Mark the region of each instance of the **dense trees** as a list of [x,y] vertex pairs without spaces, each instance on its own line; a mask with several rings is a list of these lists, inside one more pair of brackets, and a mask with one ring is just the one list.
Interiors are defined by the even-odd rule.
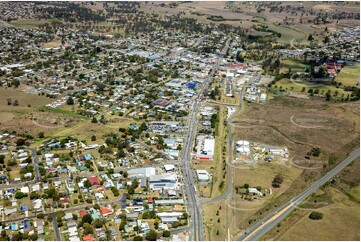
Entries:
[[280,187],[284,180],[283,176],[279,174],[277,174],[274,178],[272,182],[272,186],[276,188]]
[[157,232],[154,230],[150,230],[146,235],[146,239],[149,241],[156,241],[158,237]]

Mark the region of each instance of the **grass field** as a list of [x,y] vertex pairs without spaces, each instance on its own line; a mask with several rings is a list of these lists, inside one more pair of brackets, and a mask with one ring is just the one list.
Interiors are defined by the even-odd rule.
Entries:
[[[359,241],[360,237],[360,217],[359,204],[352,201],[343,193],[333,187],[328,187],[321,192],[329,195],[331,204],[327,205],[316,210],[311,208],[308,210],[298,209],[294,212],[281,223],[281,226],[274,229],[262,238],[266,240],[287,240],[285,241],[304,240],[345,241]],[[308,216],[313,211],[321,212],[324,215],[322,220],[311,220]],[[314,203],[315,198],[310,197],[311,203]],[[317,193],[321,193],[319,189]]]
[[280,73],[288,73],[290,68],[291,70],[291,72],[304,72],[307,67],[308,69],[309,65],[305,64],[300,61],[296,59],[288,59],[286,60],[281,60],[280,67]]
[[50,22],[56,21],[56,19],[52,20],[38,19],[21,19],[23,20],[18,20],[10,22],[10,24],[14,25],[15,27],[26,28],[31,28],[40,27],[38,26],[48,23],[52,23]]
[[360,67],[359,65],[357,66],[347,66],[342,69],[335,79],[337,82],[341,82],[343,85],[348,86],[352,86],[356,85],[357,81],[356,80],[360,78]]
[[328,85],[324,85],[319,87],[315,87],[316,84],[311,82],[302,82],[304,83],[297,82],[297,83],[284,78],[280,80],[271,86],[271,90],[280,90],[281,88],[286,91],[295,92],[301,92],[304,86],[305,86],[305,88],[304,93],[307,94],[309,89],[315,90],[318,89],[319,91],[319,95],[324,96],[325,96],[326,92],[330,91],[331,93],[332,99],[342,98],[345,97],[345,99],[349,93],[351,95],[352,92],[348,92],[341,88],[337,88],[336,86]]
[[[238,203],[238,207],[243,209],[234,211],[234,227],[231,231],[239,231],[247,228],[259,218],[264,216],[263,212],[273,208],[275,204],[281,204],[297,194],[305,188],[306,184],[310,184],[316,178],[320,177],[322,170],[322,160],[327,160],[329,154],[333,153],[338,157],[337,161],[344,159],[347,153],[359,146],[359,103],[346,103],[334,104],[319,100],[313,100],[297,99],[285,97],[277,97],[262,105],[257,105],[249,102],[243,114],[236,116],[234,123],[238,128],[235,129],[235,140],[248,140],[262,143],[288,147],[290,151],[290,155],[294,160],[298,159],[302,160],[311,147],[318,146],[321,150],[321,155],[315,160],[321,163],[319,170],[315,169],[311,170],[306,169],[300,174],[296,171],[288,171],[286,167],[282,167],[277,171],[277,166],[267,168],[257,167],[254,170],[242,171],[236,173],[234,184],[242,185],[246,182],[252,186],[270,187],[271,180],[276,172],[280,172],[286,176],[285,187],[280,189],[275,197],[266,202],[267,205],[263,209],[247,210],[243,204]],[[288,121],[294,114],[298,120],[303,120],[309,122],[313,121],[317,124],[322,124],[323,128],[304,128],[293,125]],[[346,187],[341,188],[349,193],[348,197],[357,197],[359,189]],[[344,180],[350,178],[355,168],[349,171],[345,171]],[[264,239],[280,239],[291,240],[291,237],[283,238],[279,238],[275,234]],[[296,240],[309,240],[312,238],[303,238],[301,237]],[[355,162],[355,166],[358,167],[360,163]],[[353,181],[348,181],[349,184],[356,183]],[[298,231],[304,231],[302,226]],[[357,173],[351,177],[358,177]],[[260,202],[254,206],[262,205]],[[297,179],[293,183],[292,179]],[[341,197],[337,195],[337,200]]]
[[221,202],[214,204],[208,204],[203,206],[203,210],[205,215],[204,218],[205,223],[203,227],[204,229],[204,233],[206,241],[207,240],[219,241],[223,241],[226,239],[228,224],[230,220],[227,216],[227,209],[228,209],[227,205],[225,201],[221,201]]
[[283,43],[291,43],[291,40],[294,40],[294,44],[301,42],[305,40],[307,36],[307,33],[305,33],[287,26],[280,26],[272,24],[270,24],[268,25],[270,30],[275,31],[281,34],[281,36],[278,40],[278,42]]
[[59,40],[55,40],[44,44],[42,47],[45,48],[50,48],[57,47],[61,45],[61,41]]

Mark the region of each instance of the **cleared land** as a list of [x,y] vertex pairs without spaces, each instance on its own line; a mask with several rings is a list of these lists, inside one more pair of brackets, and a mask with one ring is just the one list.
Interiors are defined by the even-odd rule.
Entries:
[[[343,148],[349,144],[354,142],[358,139],[359,127],[359,108],[357,108],[358,102],[338,104],[328,103],[321,100],[309,100],[286,97],[276,97],[263,105],[248,103],[245,113],[240,116],[236,117],[234,124],[236,125],[235,136],[236,140],[248,140],[262,143],[288,147],[290,151],[291,156],[302,158],[313,146],[319,146],[324,154],[337,152],[344,153]],[[317,128],[311,128],[316,124],[323,127]]]
[[[272,171],[271,166],[263,171],[258,168],[253,170],[234,172],[234,179],[237,185],[242,185],[246,182],[252,186],[259,185],[269,189],[271,180],[277,172],[291,177],[285,179],[285,183],[276,196],[265,203],[259,200],[254,202],[254,209],[245,206],[237,200],[239,209],[235,210],[233,214],[234,221],[232,224],[234,233],[246,229],[278,205],[283,203],[303,190],[313,181],[321,176],[327,167],[333,166],[327,162],[330,154],[334,154],[338,162],[346,157],[348,153],[359,146],[359,103],[352,103],[334,104],[319,100],[309,100],[284,97],[277,97],[262,105],[248,103],[244,113],[236,115],[234,123],[235,127],[235,140],[246,140],[284,147],[288,147],[292,161],[303,162],[300,170],[284,166],[280,166]],[[310,157],[310,161],[305,157],[312,147],[320,147],[322,153],[317,157]],[[322,126],[316,128],[312,126]]]

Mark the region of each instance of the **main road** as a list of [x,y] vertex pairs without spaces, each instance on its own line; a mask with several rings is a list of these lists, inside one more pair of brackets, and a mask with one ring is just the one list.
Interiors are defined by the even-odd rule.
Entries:
[[290,214],[294,210],[309,196],[340,172],[357,158],[360,156],[360,149],[358,148],[350,154],[347,158],[334,168],[317,181],[315,182],[300,194],[287,202],[276,210],[272,212],[262,219],[240,236],[237,240],[242,240],[253,241],[258,240],[264,235],[278,224]]
[[222,59],[228,48],[230,43],[230,39],[228,39],[217,62],[214,65],[209,74],[209,78],[205,81],[200,89],[198,94],[195,98],[192,107],[190,107],[191,111],[189,118],[188,127],[184,142],[183,149],[180,158],[182,165],[182,172],[184,179],[187,202],[190,215],[190,228],[192,232],[192,240],[203,240],[203,221],[201,208],[200,201],[196,195],[195,184],[193,178],[193,172],[190,166],[191,154],[192,149],[193,145],[193,141],[195,137],[197,124],[197,116],[199,108],[201,104],[201,99],[205,91],[213,79],[215,71],[219,68],[219,64]]

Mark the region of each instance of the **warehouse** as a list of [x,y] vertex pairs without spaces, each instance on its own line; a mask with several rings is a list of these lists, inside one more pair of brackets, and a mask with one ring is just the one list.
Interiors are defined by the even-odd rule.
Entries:
[[199,136],[198,138],[197,159],[204,160],[213,160],[214,151],[215,139],[211,136]]
[[201,182],[206,182],[210,181],[210,177],[211,177],[209,173],[207,172],[209,171],[203,170],[196,170],[197,178],[198,181]]

